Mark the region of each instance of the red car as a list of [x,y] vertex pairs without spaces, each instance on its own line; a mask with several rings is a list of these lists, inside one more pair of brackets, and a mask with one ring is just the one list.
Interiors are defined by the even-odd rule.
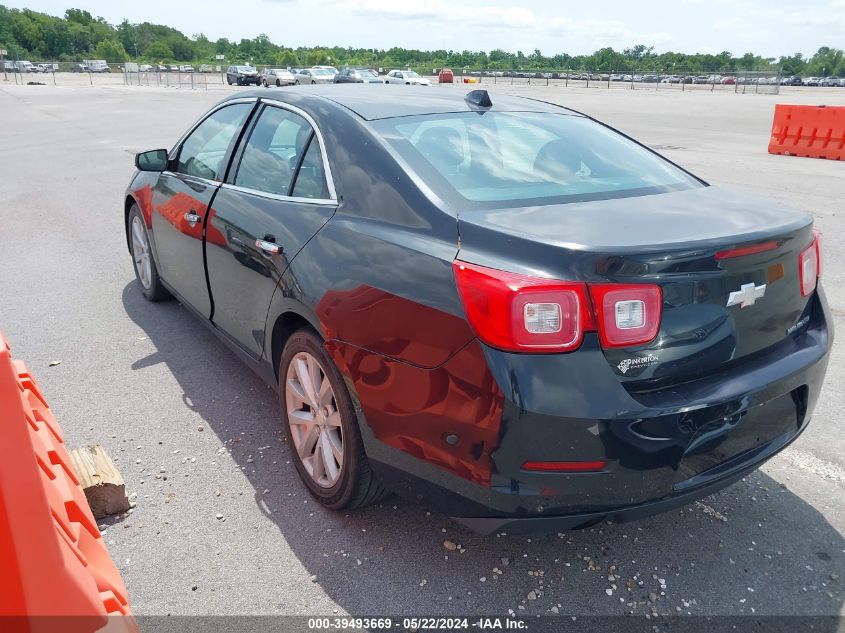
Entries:
[[452,70],[444,68],[440,70],[438,77],[438,82],[441,83],[450,83],[450,84],[454,82],[454,74]]

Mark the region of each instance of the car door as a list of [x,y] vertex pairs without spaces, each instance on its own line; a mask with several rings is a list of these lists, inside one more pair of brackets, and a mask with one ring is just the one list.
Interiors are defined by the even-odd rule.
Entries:
[[189,305],[205,316],[210,316],[211,308],[203,264],[203,234],[206,215],[225,173],[239,132],[255,104],[255,99],[249,99],[227,104],[212,111],[184,137],[170,155],[169,168],[161,174],[153,190],[152,201],[152,231],[159,273],[166,283]]
[[312,118],[299,109],[281,103],[266,103],[244,136],[225,183],[221,187],[209,216],[206,238],[206,256],[208,276],[214,307],[212,322],[251,355],[258,357],[262,354],[267,313],[274,291],[289,263],[334,213],[337,205],[333,183],[326,159],[323,140]]

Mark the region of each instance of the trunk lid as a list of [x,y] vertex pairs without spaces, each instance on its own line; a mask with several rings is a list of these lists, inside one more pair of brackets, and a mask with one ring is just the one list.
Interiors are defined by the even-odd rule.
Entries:
[[[692,190],[640,197],[541,207],[472,212],[458,218],[462,260],[534,275],[591,282],[647,283],[660,285],[663,295],[663,313],[659,333],[653,342],[639,347],[606,349],[603,353],[619,380],[634,389],[659,388],[697,378],[772,347],[806,326],[809,298],[801,296],[798,274],[798,254],[813,241],[811,217],[778,207],[772,203],[709,187]],[[767,249],[760,252],[716,257],[716,253],[765,244]]]

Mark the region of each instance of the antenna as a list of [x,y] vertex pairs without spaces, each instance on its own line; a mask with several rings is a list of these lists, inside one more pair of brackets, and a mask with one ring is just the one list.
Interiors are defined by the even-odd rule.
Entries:
[[468,104],[481,108],[490,108],[493,104],[487,91],[483,89],[473,90],[466,95],[465,100]]

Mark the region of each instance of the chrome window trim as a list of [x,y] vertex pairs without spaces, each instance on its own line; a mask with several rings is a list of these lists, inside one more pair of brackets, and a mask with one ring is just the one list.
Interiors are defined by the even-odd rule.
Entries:
[[256,196],[268,199],[284,202],[311,204],[317,206],[338,206],[337,200],[330,198],[312,198],[289,196],[262,191],[227,183],[221,183],[220,188]]
[[[237,188],[260,195],[265,194],[285,200],[298,201],[320,200],[337,204],[337,195],[333,176],[327,155],[326,145],[321,131],[315,120],[306,112],[300,108],[291,104],[272,98],[267,98],[261,97],[261,102],[271,106],[280,108],[294,113],[300,116],[307,121],[314,131],[315,137],[319,142],[326,181],[329,194],[329,198],[325,199],[300,198],[292,196],[283,196],[279,194],[268,194],[241,187]],[[248,144],[249,139],[245,140]]]
[[[208,118],[214,113],[227,106],[242,103],[254,103],[258,101],[259,97],[244,97],[225,101],[218,104],[206,112],[181,136],[168,153],[168,159],[173,160],[177,151],[182,145],[185,140]],[[211,182],[219,182],[217,181],[208,181]]]

